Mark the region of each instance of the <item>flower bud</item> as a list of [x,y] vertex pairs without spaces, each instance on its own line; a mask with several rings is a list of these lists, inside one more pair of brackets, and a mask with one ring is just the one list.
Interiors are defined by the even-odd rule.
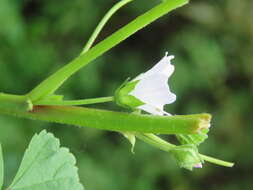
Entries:
[[170,150],[170,153],[172,153],[180,167],[185,168],[191,170],[195,167],[196,168],[202,168],[202,163],[203,161],[200,157],[197,148],[193,145],[187,144],[189,145],[185,145],[177,146],[177,147]]

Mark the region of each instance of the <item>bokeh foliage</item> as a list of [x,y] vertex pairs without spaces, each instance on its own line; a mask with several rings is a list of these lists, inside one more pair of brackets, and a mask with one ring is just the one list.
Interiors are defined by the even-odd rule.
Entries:
[[[63,145],[69,147],[77,158],[81,180],[87,189],[98,189],[123,190],[130,189],[143,190],[166,189],[181,190],[192,189],[196,190],[209,189],[231,190],[238,189],[251,189],[253,184],[252,180],[253,164],[252,142],[253,133],[251,112],[253,105],[253,25],[252,14],[253,2],[249,0],[208,0],[204,1],[192,0],[190,4],[159,20],[133,36],[80,71],[69,80],[65,84],[58,92],[64,94],[66,98],[85,98],[112,95],[115,89],[128,77],[134,77],[138,74],[148,69],[168,51],[177,57],[174,61],[176,69],[175,73],[170,81],[172,90],[178,97],[176,103],[167,106],[167,111],[176,114],[184,114],[206,112],[212,113],[214,117],[208,140],[199,148],[202,152],[227,160],[236,161],[236,166],[231,169],[207,164],[201,169],[190,172],[180,169],[169,155],[143,143],[137,143],[134,156],[130,151],[130,145],[123,137],[115,133],[86,128],[69,127],[61,125],[27,120],[0,115],[0,140],[4,150],[5,159],[6,183],[10,182],[20,161],[23,152],[33,134],[45,128],[60,138]],[[43,79],[79,54],[85,42],[104,13],[113,5],[114,1],[110,0],[63,0],[59,1],[41,0],[0,0],[0,91],[8,93],[24,94],[30,90]],[[137,0],[116,14],[106,27],[98,39],[99,41],[128,22],[133,18],[159,2],[155,0]],[[114,104],[106,104],[95,107],[119,110]]]

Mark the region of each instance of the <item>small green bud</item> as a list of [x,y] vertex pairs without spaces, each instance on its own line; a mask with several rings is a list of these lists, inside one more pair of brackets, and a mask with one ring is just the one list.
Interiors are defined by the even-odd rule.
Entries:
[[170,153],[172,153],[178,163],[180,167],[185,168],[189,170],[192,170],[194,166],[196,168],[201,168],[202,166],[203,161],[200,157],[197,148],[193,145],[191,145],[187,144],[189,145],[184,145],[178,146],[170,150]]

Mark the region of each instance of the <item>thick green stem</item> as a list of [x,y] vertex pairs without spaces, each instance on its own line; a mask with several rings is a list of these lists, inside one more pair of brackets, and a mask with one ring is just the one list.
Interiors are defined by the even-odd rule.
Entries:
[[[176,147],[176,145],[170,143],[153,134],[149,134],[135,133],[136,137],[149,144],[164,151],[168,152],[172,149]],[[234,163],[228,162],[211,157],[201,154],[200,153],[200,157],[204,160],[211,163],[227,167],[233,167]]]
[[102,97],[98,98],[85,99],[77,100],[66,100],[62,101],[48,100],[42,101],[44,100],[36,102],[35,106],[36,105],[62,105],[66,106],[81,105],[95,104],[100,103],[110,102],[114,100],[114,97]]
[[92,34],[85,46],[82,52],[80,53],[83,54],[88,51],[94,42],[98,35],[105,25],[115,12],[128,3],[134,0],[121,0],[113,6],[105,15],[99,23]]
[[[32,119],[42,120],[52,122],[74,125],[78,126],[89,127],[106,130],[117,131],[122,131],[150,133],[169,134],[195,134],[199,132],[203,127],[208,126],[204,123],[209,123],[211,118],[209,114],[201,114],[196,117],[173,116],[169,117],[163,116],[158,116],[139,114],[135,114],[102,110],[81,107],[67,106],[32,106],[30,102],[25,99],[25,96],[15,96],[3,94],[0,94],[0,113]],[[209,120],[202,119],[209,116]],[[17,104],[17,106],[13,105]]]
[[130,36],[136,32],[157,19],[170,11],[182,6],[188,2],[188,0],[175,0],[171,1],[166,1],[162,3],[148,11],[117,31],[113,34],[92,48],[87,52],[75,59],[67,65],[62,68],[45,80],[35,88],[27,95],[32,102],[37,101],[46,96],[55,92],[63,83],[66,80],[73,74],[86,65],[98,57]]
[[14,95],[10,94],[0,93],[0,113],[2,109],[4,110],[9,109],[7,110],[12,110],[12,112],[27,111],[31,109],[31,105],[27,98],[24,96]]

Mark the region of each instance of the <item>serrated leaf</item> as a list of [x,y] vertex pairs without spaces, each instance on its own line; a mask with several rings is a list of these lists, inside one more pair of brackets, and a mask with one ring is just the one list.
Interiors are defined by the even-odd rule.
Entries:
[[203,142],[208,138],[208,135],[207,134],[209,130],[207,129],[202,129],[199,134],[194,134],[188,135],[182,134],[176,135],[177,138],[181,144],[193,144],[197,146]]
[[28,148],[25,153],[19,169],[12,183],[8,189],[15,190],[78,190],[82,190],[84,189],[79,180],[77,169],[75,166],[76,162],[75,157],[71,154],[67,148],[60,148],[60,144],[58,139],[54,137],[51,133],[47,133],[44,129],[39,135],[35,134],[30,143]]
[[4,177],[4,166],[2,152],[2,148],[0,143],[0,190],[2,189]]

